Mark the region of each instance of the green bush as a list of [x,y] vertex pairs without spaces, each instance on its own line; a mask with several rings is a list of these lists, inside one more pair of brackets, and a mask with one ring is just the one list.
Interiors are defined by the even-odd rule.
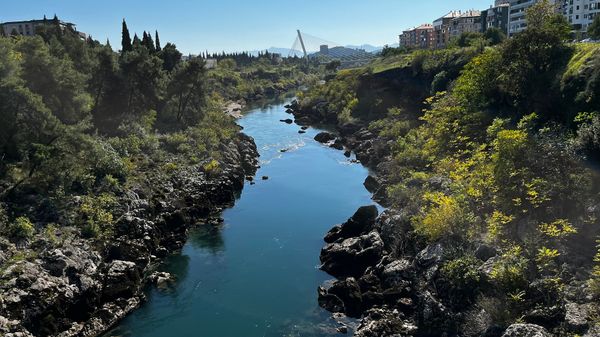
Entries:
[[27,217],[17,217],[15,221],[10,224],[8,228],[8,234],[11,238],[19,240],[28,239],[32,238],[35,232],[35,227]]
[[466,255],[446,262],[440,270],[440,275],[443,281],[448,283],[448,289],[446,296],[453,304],[463,306],[472,302],[477,296],[481,279],[478,269],[482,262],[470,255]]

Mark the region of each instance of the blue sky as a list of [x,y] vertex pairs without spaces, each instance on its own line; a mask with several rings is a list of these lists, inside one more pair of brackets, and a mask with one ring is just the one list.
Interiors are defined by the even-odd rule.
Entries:
[[158,30],[163,44],[167,41],[174,42],[183,53],[198,53],[204,51],[231,51],[265,49],[273,46],[291,48],[295,38],[295,30],[299,29],[315,36],[344,45],[351,44],[364,44],[383,45],[397,42],[397,35],[404,29],[425,22],[429,22],[452,9],[483,9],[489,7],[493,0],[309,0],[263,0],[259,1],[245,0],[172,0],[30,0],[26,1],[3,1],[0,17],[0,22],[7,21],[41,18],[45,14],[50,18],[56,13],[60,18],[77,24],[79,30],[83,31],[102,41],[109,38],[113,47],[120,46],[121,19],[126,18],[130,31],[137,32]]

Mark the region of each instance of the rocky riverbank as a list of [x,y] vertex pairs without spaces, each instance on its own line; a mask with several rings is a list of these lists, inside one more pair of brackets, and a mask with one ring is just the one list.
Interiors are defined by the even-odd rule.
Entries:
[[188,229],[195,224],[218,223],[221,209],[232,205],[243,187],[245,178],[256,173],[258,152],[252,138],[240,133],[230,143],[222,145],[219,172],[209,171],[202,165],[179,168],[177,173],[168,179],[161,175],[149,176],[145,182],[131,187],[119,200],[122,211],[114,227],[114,233],[105,240],[86,239],[80,235],[79,229],[63,227],[50,235],[39,233],[31,240],[15,244],[3,239],[0,243],[0,265],[4,266],[0,271],[0,335],[9,337],[24,336],[96,336],[105,331],[137,307],[144,300],[143,287],[149,283],[166,284],[171,275],[152,272],[163,258],[182,247],[186,240]]
[[[440,275],[454,248],[451,242],[441,241],[429,244],[413,230],[409,212],[401,209],[389,208],[380,215],[374,206],[360,208],[346,223],[334,227],[325,237],[326,244],[321,253],[322,269],[338,279],[318,289],[319,304],[328,311],[361,319],[354,335],[362,337],[389,336],[494,336],[499,337],[600,336],[600,328],[593,322],[598,309],[584,281],[572,281],[564,287],[565,298],[558,307],[533,309],[521,318],[522,323],[506,326],[500,325],[504,308],[496,293],[499,286],[491,276],[494,264],[500,253],[492,246],[474,242],[475,258],[480,266],[477,271],[477,292],[482,295],[477,304],[466,311],[461,303],[455,300],[452,287]],[[356,123],[339,124],[334,111],[327,111],[328,103],[324,101],[306,106],[294,102],[288,106],[288,112],[293,114],[298,125],[330,124],[336,126],[337,134],[320,134],[317,140],[332,147],[345,150],[348,155],[353,151],[359,161],[371,169],[373,173],[365,182],[367,189],[374,193],[374,199],[383,205],[388,205],[385,176],[389,176],[390,150],[392,145],[371,132],[366,124]],[[532,296],[549,296],[541,284],[532,284]]]

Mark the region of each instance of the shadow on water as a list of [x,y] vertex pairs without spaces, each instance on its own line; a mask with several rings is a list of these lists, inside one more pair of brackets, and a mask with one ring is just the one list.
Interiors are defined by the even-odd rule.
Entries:
[[188,240],[190,245],[197,249],[202,249],[207,251],[215,255],[223,252],[225,243],[222,233],[222,226],[208,225],[201,225],[191,231]]

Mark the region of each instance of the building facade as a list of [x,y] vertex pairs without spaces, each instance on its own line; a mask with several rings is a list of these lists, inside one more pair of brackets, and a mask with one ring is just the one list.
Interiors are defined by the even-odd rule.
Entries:
[[434,38],[434,30],[433,25],[429,24],[424,24],[409,30],[404,31],[402,35],[400,35],[399,39],[399,43],[401,47],[422,49],[433,48],[434,44],[433,40]]
[[469,10],[462,12],[459,17],[453,19],[451,24],[450,35],[451,38],[455,38],[459,36],[464,33],[471,32],[481,32],[482,28],[482,22],[481,11],[477,10]]
[[508,34],[509,7],[509,3],[502,3],[498,4],[498,0],[495,6],[489,8],[489,9],[481,11],[482,32],[484,32],[488,29],[493,28],[498,28],[506,34]]
[[433,26],[434,30],[433,35],[433,48],[437,49],[446,47],[450,40],[451,35],[450,34],[451,29],[453,20],[457,18],[461,15],[461,11],[452,11],[447,14],[433,22]]
[[[49,20],[45,19],[39,20],[19,21],[0,23],[1,32],[4,36],[17,35],[32,36],[36,34],[36,28],[42,25],[50,24],[54,22],[54,20]],[[68,28],[76,31],[75,25],[71,23],[65,22],[59,20],[58,23],[62,29]],[[84,33],[76,32],[83,38],[87,37]]]
[[585,36],[589,26],[597,15],[600,15],[600,0],[560,0],[560,10],[565,17],[572,26],[574,32],[580,32]]

